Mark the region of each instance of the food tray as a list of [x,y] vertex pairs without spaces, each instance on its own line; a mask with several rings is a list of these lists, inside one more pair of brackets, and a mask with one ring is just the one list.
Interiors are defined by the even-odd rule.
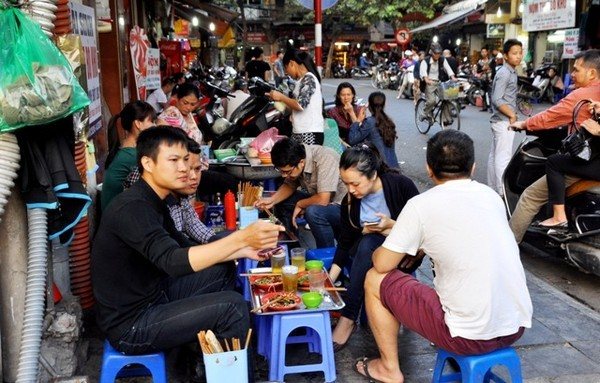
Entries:
[[250,159],[255,161],[249,161],[243,157],[238,156],[234,161],[228,162],[226,164],[226,171],[237,178],[244,180],[262,180],[279,177],[279,173],[273,165],[262,165],[258,159]]
[[[340,310],[346,305],[340,296],[338,291],[325,291],[322,303],[317,309],[307,309],[303,302],[298,307],[292,310],[286,311],[267,311],[261,310],[257,312],[257,315],[268,315],[292,313]],[[260,307],[262,298],[266,294],[271,293],[272,291],[263,290],[251,284],[247,277],[245,282],[249,284],[252,308],[254,309]],[[259,273],[270,273],[272,268],[259,268],[251,269],[247,272],[250,274]],[[328,288],[334,287],[327,273],[327,278],[325,282],[325,287]],[[296,293],[300,298],[304,292],[308,292],[308,290],[298,290]],[[282,288],[280,288],[276,291],[282,291]]]

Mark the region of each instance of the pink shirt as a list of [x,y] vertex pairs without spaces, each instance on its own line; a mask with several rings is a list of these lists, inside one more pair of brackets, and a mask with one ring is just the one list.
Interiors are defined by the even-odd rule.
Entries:
[[[596,81],[587,85],[587,86],[575,89],[558,103],[545,111],[528,118],[525,121],[526,128],[529,130],[539,130],[555,128],[566,125],[572,126],[572,114],[575,106],[580,100],[589,99],[600,101],[600,81]],[[591,118],[591,114],[586,106],[583,106],[580,111],[577,117],[577,124],[580,124],[587,119]]]

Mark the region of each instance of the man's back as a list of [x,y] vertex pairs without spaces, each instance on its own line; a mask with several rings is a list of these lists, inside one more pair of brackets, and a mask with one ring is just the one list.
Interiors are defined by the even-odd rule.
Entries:
[[469,179],[461,179],[443,183],[409,200],[389,238],[393,238],[396,230],[402,230],[410,233],[400,235],[404,240],[396,242],[397,250],[414,254],[416,249],[406,249],[407,244],[420,246],[433,261],[435,274],[434,285],[446,314],[446,322],[453,336],[460,336],[471,339],[488,339],[507,334],[524,325],[530,324],[531,304],[527,290],[523,268],[519,258],[519,249],[509,228],[501,201],[491,188]]

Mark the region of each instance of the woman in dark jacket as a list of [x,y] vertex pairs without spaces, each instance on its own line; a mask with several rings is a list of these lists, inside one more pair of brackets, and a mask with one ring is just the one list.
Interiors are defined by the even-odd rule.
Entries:
[[344,348],[355,327],[357,318],[364,300],[364,282],[367,271],[372,267],[372,254],[384,241],[394,224],[396,218],[409,199],[418,194],[418,190],[412,180],[400,174],[397,169],[390,168],[382,159],[375,145],[362,144],[348,149],[342,155],[340,161],[340,177],[347,187],[349,192],[342,202],[340,236],[330,275],[332,280],[336,280],[344,266],[351,261],[350,284],[345,300],[346,306],[342,309],[340,318],[333,333],[334,350],[338,351]]

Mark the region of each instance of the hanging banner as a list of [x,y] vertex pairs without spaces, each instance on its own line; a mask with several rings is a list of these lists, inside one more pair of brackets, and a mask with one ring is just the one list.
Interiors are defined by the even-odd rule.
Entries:
[[157,89],[161,86],[160,65],[160,53],[159,49],[149,48],[147,54],[147,67],[146,86],[146,90],[150,90]]
[[522,29],[528,32],[547,30],[571,28],[575,26],[576,16],[576,2],[565,0],[527,0],[522,2],[524,6],[522,20]]
[[81,36],[82,47],[85,55],[85,63],[87,86],[87,94],[90,100],[89,109],[89,129],[88,136],[92,136],[102,127],[102,120],[99,67],[97,46],[96,27],[96,20],[93,8],[72,2],[69,2],[73,31],[72,33]]
[[565,30],[565,35],[563,49],[562,59],[573,59],[580,51],[578,44],[579,36],[579,28],[575,28],[573,29],[569,29]]
[[130,49],[133,69],[137,92],[137,96],[139,100],[146,100],[146,88],[147,66],[147,53],[150,46],[150,43],[144,30],[136,25],[130,30]]

